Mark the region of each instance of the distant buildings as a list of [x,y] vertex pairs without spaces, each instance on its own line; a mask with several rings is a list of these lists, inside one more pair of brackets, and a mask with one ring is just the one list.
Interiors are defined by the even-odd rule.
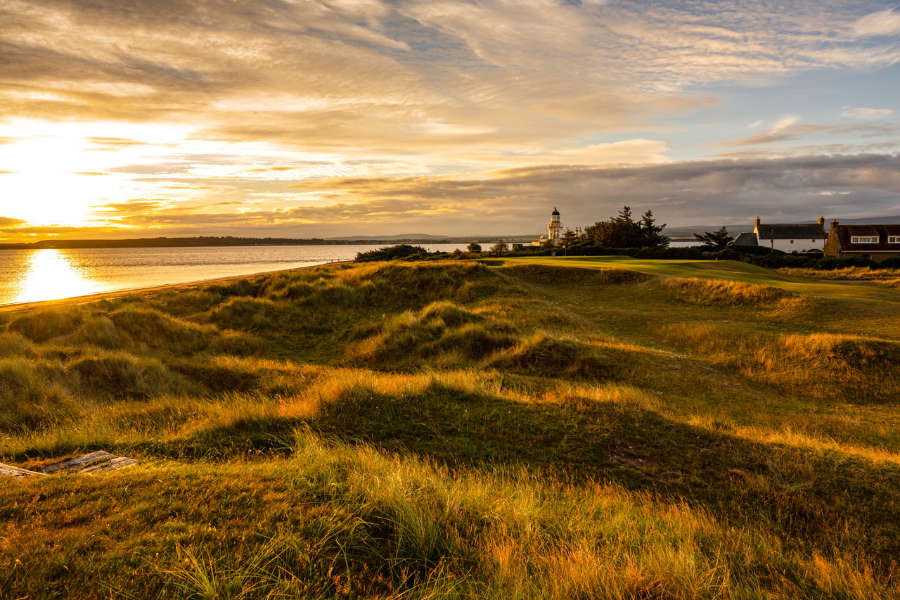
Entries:
[[799,253],[815,251],[823,251],[826,256],[834,257],[847,256],[861,256],[877,261],[900,256],[900,224],[863,224],[841,225],[837,220],[833,220],[828,234],[824,230],[825,217],[820,217],[815,224],[764,224],[757,216],[753,233],[740,233],[732,242],[732,246],[762,246],[789,253]]
[[863,256],[878,262],[886,259],[900,256],[900,224],[877,224],[867,225],[863,224],[841,225],[833,219],[824,249],[825,255],[830,257],[853,256]]
[[823,251],[827,237],[824,230],[825,218],[821,216],[815,224],[763,224],[758,216],[755,221],[754,234],[756,238],[756,244],[749,243],[750,239],[746,239],[739,245],[757,245],[779,250],[786,253],[797,252]]

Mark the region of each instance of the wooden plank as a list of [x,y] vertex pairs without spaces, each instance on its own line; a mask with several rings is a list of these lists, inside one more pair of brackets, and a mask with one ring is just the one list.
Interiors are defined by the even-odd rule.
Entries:
[[45,474],[40,472],[32,471],[18,467],[13,466],[0,463],[0,476],[24,477],[25,476],[44,476]]
[[132,458],[117,456],[103,450],[53,463],[44,467],[39,471],[32,471],[10,465],[0,464],[0,476],[8,476],[19,477],[33,475],[44,476],[54,474],[91,473],[113,470],[137,464],[138,461]]
[[81,473],[90,473],[117,469],[136,464],[138,463],[135,459],[124,457],[117,457],[110,460],[96,463],[79,471]]
[[61,472],[77,472],[94,463],[108,461],[115,457],[110,453],[101,450],[48,465],[42,468],[42,472],[49,474]]

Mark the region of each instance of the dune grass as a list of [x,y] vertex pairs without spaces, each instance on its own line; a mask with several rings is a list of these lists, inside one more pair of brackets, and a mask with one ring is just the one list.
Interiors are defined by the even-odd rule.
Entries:
[[900,595],[897,560],[900,545],[900,301],[871,283],[825,282],[736,263],[593,258],[341,264],[51,307],[37,306],[0,313],[0,461],[36,468],[55,458],[101,449],[139,458],[139,466],[106,475],[11,479],[0,488],[0,598],[891,598]]

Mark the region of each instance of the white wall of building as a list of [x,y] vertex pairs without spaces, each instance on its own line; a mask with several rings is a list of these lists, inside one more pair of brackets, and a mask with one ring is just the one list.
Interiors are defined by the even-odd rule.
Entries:
[[772,248],[788,253],[795,252],[804,252],[812,250],[824,250],[826,239],[770,239],[758,238],[758,244],[765,247]]

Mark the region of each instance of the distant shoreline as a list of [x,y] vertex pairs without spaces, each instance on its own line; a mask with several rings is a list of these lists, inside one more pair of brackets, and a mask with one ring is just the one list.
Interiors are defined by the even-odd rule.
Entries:
[[337,239],[312,238],[308,239],[280,238],[265,238],[215,237],[202,236],[203,237],[170,238],[166,237],[107,240],[45,240],[29,243],[0,243],[0,250],[115,248],[161,248],[184,247],[224,247],[247,246],[318,246],[341,245],[454,244],[474,242],[479,243],[494,243],[500,241],[509,243],[532,241],[537,236],[496,236],[406,238],[375,238]]

